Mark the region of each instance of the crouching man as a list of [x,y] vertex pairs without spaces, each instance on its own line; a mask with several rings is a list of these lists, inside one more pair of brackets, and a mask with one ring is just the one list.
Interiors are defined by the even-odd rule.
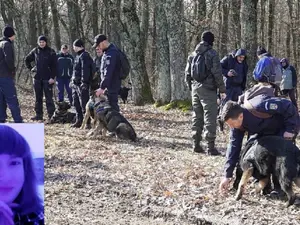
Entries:
[[[244,97],[242,106],[235,102],[230,101],[225,104],[222,111],[222,120],[231,128],[230,135],[230,142],[228,146],[226,157],[226,161],[224,169],[224,177],[221,182],[219,187],[221,192],[228,190],[228,187],[233,175],[233,172],[238,162],[245,132],[248,132],[248,137],[254,134],[258,134],[259,136],[274,135],[282,136],[287,139],[293,141],[297,134],[299,123],[299,116],[296,108],[291,101],[274,97],[269,97],[263,94],[251,96],[247,93]],[[280,186],[277,180],[273,178],[274,188],[274,193],[281,191]]]

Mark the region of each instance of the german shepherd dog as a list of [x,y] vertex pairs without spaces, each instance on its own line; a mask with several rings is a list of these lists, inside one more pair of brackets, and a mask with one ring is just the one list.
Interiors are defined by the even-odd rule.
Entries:
[[49,122],[50,124],[57,123],[62,123],[62,124],[66,123],[70,123],[74,122],[76,114],[71,112],[69,112],[70,107],[71,108],[70,104],[64,101],[62,102],[55,102],[56,106],[57,106],[55,111]]
[[239,200],[242,196],[245,186],[250,177],[253,176],[259,180],[259,182],[255,189],[258,194],[268,183],[271,174],[278,179],[281,189],[287,194],[288,200],[286,204],[287,207],[293,204],[296,197],[293,191],[292,186],[293,181],[300,188],[300,149],[289,140],[285,140],[283,137],[277,136],[263,136],[251,142],[247,143],[244,149],[242,150],[240,160],[240,165],[243,172],[235,198]]
[[[93,114],[94,116],[92,126],[93,124],[93,129],[91,135],[93,132],[95,136],[100,133],[105,136],[107,131],[115,133],[117,137],[121,139],[125,139],[133,141],[136,141],[137,136],[133,127],[123,115],[116,111],[112,109],[105,95],[101,95],[97,98],[94,94],[87,104],[86,109],[86,113],[82,124],[81,129],[84,129],[88,119]],[[90,104],[94,104],[92,109]]]

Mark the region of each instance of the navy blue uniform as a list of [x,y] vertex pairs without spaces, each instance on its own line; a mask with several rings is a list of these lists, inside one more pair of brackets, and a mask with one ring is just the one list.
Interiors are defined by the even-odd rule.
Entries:
[[108,99],[109,103],[114,110],[120,111],[118,103],[118,94],[121,87],[121,78],[120,80],[121,66],[120,61],[119,50],[112,44],[110,44],[108,48],[104,51],[101,62],[101,79],[100,88],[103,89],[107,89],[108,91]]
[[30,63],[35,62],[36,71],[34,75],[34,79],[33,81],[36,101],[35,99],[35,111],[37,117],[42,118],[43,116],[43,91],[46,99],[46,105],[48,116],[50,119],[54,113],[55,109],[53,98],[53,85],[48,82],[50,78],[55,79],[57,72],[57,59],[55,51],[47,46],[43,48],[37,47],[35,48],[26,56],[25,61],[26,66],[30,71],[33,67]]
[[64,98],[64,89],[66,89],[68,96],[70,104],[72,105],[73,100],[72,95],[72,90],[69,86],[70,81],[73,73],[73,64],[74,60],[73,56],[69,54],[67,54],[61,53],[57,54],[57,67],[58,71],[56,80],[57,82],[58,96],[58,100],[63,102]]
[[[234,51],[233,53],[226,56],[221,60],[221,62],[223,78],[226,88],[226,97],[225,102],[229,100],[236,101],[238,100],[238,96],[240,96],[245,89],[246,87],[246,81],[248,69],[248,64],[247,66],[246,57],[245,59],[242,63],[238,63],[237,59],[236,58],[237,56],[246,55],[246,51],[242,49],[237,50],[239,51]],[[235,70],[236,72],[235,76],[230,77],[227,75],[230,70]]]
[[93,75],[93,60],[88,52],[87,53],[84,49],[76,53],[78,54],[77,55],[74,62],[72,81],[72,93],[74,104],[76,111],[76,117],[77,121],[81,121],[83,120],[83,116],[85,113],[85,107],[89,99],[89,91],[90,85]]
[[294,106],[290,100],[273,97],[267,97],[263,95],[259,95],[249,100],[249,101],[258,112],[267,113],[273,116],[269,118],[265,119],[259,118],[255,116],[250,112],[246,109],[243,110],[243,121],[241,129],[231,129],[230,134],[230,143],[227,150],[227,158],[225,166],[225,176],[229,178],[232,177],[233,171],[238,161],[245,132],[248,131],[248,137],[253,134],[266,135],[277,135],[282,136],[285,131],[291,133],[298,133],[299,117],[297,110]]
[[7,116],[6,112],[7,104],[11,111],[11,113],[15,123],[19,123],[22,122],[22,118],[16,91],[14,79],[15,77],[15,59],[13,45],[11,41],[5,37],[0,40],[0,122],[5,122]]

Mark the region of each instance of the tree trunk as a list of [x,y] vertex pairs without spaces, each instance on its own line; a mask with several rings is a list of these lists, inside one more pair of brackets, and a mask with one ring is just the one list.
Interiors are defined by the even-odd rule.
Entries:
[[289,12],[290,19],[291,23],[290,28],[291,26],[292,42],[292,46],[293,60],[297,65],[297,36],[296,38],[297,33],[296,29],[297,29],[296,23],[294,15],[294,10],[292,0],[287,0],[287,1]]
[[108,9],[109,7],[109,22],[110,28],[108,33],[108,37],[114,44],[120,48],[121,48],[121,39],[119,31],[120,30],[119,17],[121,9],[121,0],[115,0],[114,2],[110,1],[109,1],[110,3]]
[[98,20],[99,20],[98,13],[98,0],[92,0],[92,6],[91,17],[93,34],[94,38],[98,33],[99,35]]
[[268,51],[273,52],[273,39],[274,23],[274,14],[275,4],[275,0],[269,0],[268,9],[268,42],[267,47]]
[[[231,49],[239,48],[240,47],[241,37],[241,29],[240,16],[240,12],[241,4],[240,0],[231,0],[231,5],[230,9],[231,9],[230,23],[232,26],[232,33],[231,31],[229,38],[228,36],[228,40],[231,40]],[[229,30],[230,32],[230,29]]]
[[29,28],[28,32],[29,36],[29,40],[30,48],[32,49],[36,46],[37,40],[37,32],[36,25],[35,8],[35,0],[29,0],[30,4],[30,8],[28,20],[29,20]]
[[183,0],[166,0],[165,9],[167,18],[168,26],[168,35],[170,58],[170,63],[171,85],[171,101],[189,99],[190,95],[188,90],[184,82],[184,70],[186,62],[186,50],[185,43],[186,37],[185,32],[184,15]]
[[257,6],[258,0],[242,0],[241,3],[241,31],[242,31],[241,35],[242,39],[241,40],[241,44],[242,48],[244,48],[248,50],[248,55],[247,53],[249,68],[248,77],[248,81],[252,80],[252,72],[254,68],[256,60],[257,38]]
[[265,8],[266,2],[265,0],[261,0],[260,3],[260,11],[261,9],[260,18],[260,39],[262,43],[260,44],[263,45],[265,44]]
[[156,102],[160,105],[165,105],[171,101],[171,87],[170,64],[170,57],[168,37],[168,26],[166,14],[164,8],[165,0],[155,0],[156,23],[157,39],[156,46],[159,51],[157,51],[157,57],[156,70],[155,68],[157,80],[156,95]]
[[61,40],[60,31],[59,20],[59,16],[57,8],[57,1],[55,0],[50,0],[50,4],[52,16],[53,24],[53,29],[55,44],[57,50],[59,50],[61,47]]
[[12,1],[7,1],[1,0],[0,3],[1,11],[1,15],[5,24],[10,25],[12,27],[14,27],[13,20],[13,14],[12,10],[14,9],[10,8],[11,4],[13,4],[13,1],[11,0]]
[[41,9],[40,11],[41,6],[41,2],[39,1],[35,1],[34,5],[36,18],[37,34],[37,36],[39,36],[43,34],[43,29],[42,20]]
[[221,28],[220,45],[220,54],[222,58],[227,52],[227,46],[229,41],[228,38],[228,23],[229,11],[228,2],[227,0],[223,0],[222,5],[222,21]]
[[[49,36],[48,22],[49,18],[48,15],[49,11],[48,2],[47,0],[42,0],[41,3],[42,18],[43,30],[43,34],[48,38],[48,42],[50,42],[50,40],[51,40]],[[49,44],[50,46],[50,43]]]
[[142,105],[147,102],[153,102],[149,80],[146,69],[144,53],[143,44],[141,40],[144,35],[145,34],[141,34],[140,23],[137,13],[136,5],[135,0],[124,0],[122,6],[122,11],[124,15],[124,20],[123,29],[124,29],[123,36],[124,44],[126,48],[126,52],[130,60],[131,64],[131,80],[133,84],[133,98],[134,104],[138,105]]
[[[69,34],[70,34],[69,38],[69,42],[72,43],[78,38],[80,37],[80,31],[78,25],[77,16],[77,12],[76,7],[78,7],[78,0],[68,0],[67,3],[68,12],[69,26]],[[71,48],[71,50],[74,54],[73,48]]]
[[291,43],[291,28],[290,24],[287,25],[287,29],[286,44],[286,53],[288,58],[290,59],[291,55],[291,47],[290,49]]
[[206,0],[194,0],[194,14],[196,25],[193,31],[194,31],[190,45],[188,49],[189,49],[192,51],[194,50],[196,46],[201,40],[201,36],[202,32],[206,29],[207,24],[206,23],[206,13],[207,9]]
[[149,25],[149,4],[148,0],[142,0],[141,3],[142,16],[141,17],[141,34],[143,35],[142,40],[143,50],[144,48],[145,52],[144,54],[146,54],[147,44],[148,35]]

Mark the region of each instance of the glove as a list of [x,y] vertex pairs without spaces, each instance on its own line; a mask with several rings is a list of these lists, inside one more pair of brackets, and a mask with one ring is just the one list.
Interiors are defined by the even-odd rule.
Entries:
[[234,75],[232,76],[237,76],[237,72],[235,70],[231,69],[230,72]]

